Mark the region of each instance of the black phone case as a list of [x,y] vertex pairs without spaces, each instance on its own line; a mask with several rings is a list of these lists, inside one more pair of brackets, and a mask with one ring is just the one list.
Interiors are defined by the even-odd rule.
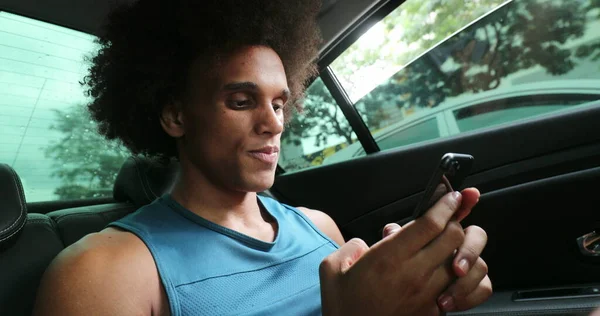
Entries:
[[466,154],[452,153],[446,153],[441,159],[428,183],[424,193],[413,214],[414,219],[418,218],[424,214],[437,201],[431,201],[434,193],[440,184],[443,184],[446,188],[446,193],[459,189],[462,183],[470,171],[474,161],[474,157]]

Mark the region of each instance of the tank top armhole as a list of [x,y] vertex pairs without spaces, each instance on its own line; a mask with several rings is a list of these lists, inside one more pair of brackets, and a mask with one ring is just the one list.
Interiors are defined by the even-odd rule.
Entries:
[[259,196],[260,199],[264,206],[266,203],[273,204],[279,204],[284,208],[292,211],[306,222],[312,229],[333,246],[337,249],[339,249],[341,245],[339,245],[326,234],[319,229],[304,213],[296,208],[286,204],[280,202],[268,197]]
[[339,249],[341,245],[339,245],[313,223],[313,221],[308,218],[303,212],[294,207],[284,204],[282,204],[284,207],[294,212],[299,216],[314,230],[325,239],[331,243],[336,249]]
[[156,266],[162,283],[166,293],[169,304],[170,311],[172,316],[177,316],[181,315],[180,306],[175,290],[175,287],[167,270],[163,265],[156,250],[149,241],[149,236],[139,229],[121,221],[113,222],[107,225],[119,228],[132,233],[142,241],[149,250]]

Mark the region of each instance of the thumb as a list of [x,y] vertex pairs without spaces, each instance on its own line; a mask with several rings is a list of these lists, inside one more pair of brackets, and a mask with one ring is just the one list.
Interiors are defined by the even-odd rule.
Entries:
[[[357,238],[353,238],[340,247],[337,251],[333,252],[322,261],[319,268],[319,272],[321,289],[322,315],[345,315],[346,313],[341,312],[348,304],[347,300],[343,299],[345,287],[344,288],[343,278],[346,273],[369,249],[368,245],[362,240]],[[352,290],[352,287],[345,290]]]
[[361,239],[357,238],[353,238],[340,247],[338,250],[332,253],[321,262],[320,269],[320,274],[331,276],[343,274],[357,261],[369,250],[369,246]]
[[395,223],[390,223],[385,225],[382,231],[382,238],[384,239],[398,232],[399,232],[402,227],[399,224]]

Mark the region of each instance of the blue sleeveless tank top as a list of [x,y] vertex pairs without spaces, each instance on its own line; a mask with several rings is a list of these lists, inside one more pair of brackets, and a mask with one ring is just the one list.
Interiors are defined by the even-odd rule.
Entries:
[[277,221],[278,231],[274,242],[265,242],[213,223],[186,209],[166,194],[152,203],[109,225],[132,232],[142,240],[151,252],[167,295],[172,315],[321,315],[319,264],[328,255],[337,249],[338,245],[323,233],[299,210],[266,197],[258,196],[259,204]]

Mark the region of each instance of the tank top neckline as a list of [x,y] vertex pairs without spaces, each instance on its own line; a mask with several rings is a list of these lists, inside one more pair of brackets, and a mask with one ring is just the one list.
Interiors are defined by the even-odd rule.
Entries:
[[271,216],[275,221],[277,225],[277,230],[275,238],[273,242],[269,242],[263,241],[215,223],[204,218],[196,214],[183,206],[178,202],[168,193],[165,193],[158,201],[168,207],[180,215],[193,222],[204,227],[216,232],[234,239],[258,250],[267,251],[271,250],[277,243],[280,238],[282,227],[281,222],[276,215],[268,209],[264,202],[266,202],[257,194],[257,200],[259,207]]

